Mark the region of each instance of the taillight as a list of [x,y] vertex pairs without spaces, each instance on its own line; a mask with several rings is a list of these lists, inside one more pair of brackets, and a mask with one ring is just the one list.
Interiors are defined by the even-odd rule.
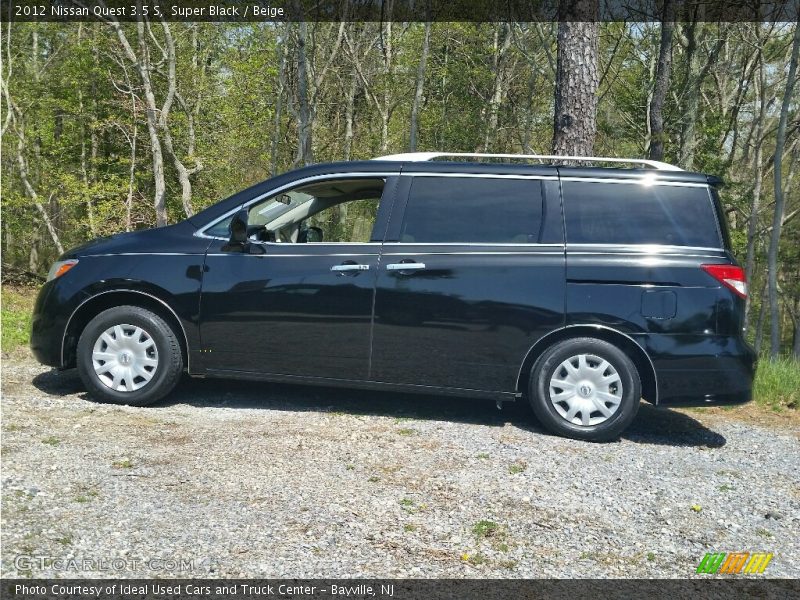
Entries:
[[746,298],[747,294],[747,284],[744,269],[738,266],[721,264],[702,264],[702,269],[732,291],[742,298]]

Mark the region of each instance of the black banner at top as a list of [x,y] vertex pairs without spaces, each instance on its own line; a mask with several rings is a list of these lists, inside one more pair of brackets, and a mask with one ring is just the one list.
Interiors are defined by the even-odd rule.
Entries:
[[195,22],[274,22],[297,21],[460,21],[483,22],[512,21],[622,21],[631,22],[660,21],[665,1],[673,3],[675,19],[679,21],[730,22],[795,22],[800,14],[800,0],[232,0],[1,0],[0,20],[16,22],[87,22],[99,20],[135,21],[144,18],[159,20]]

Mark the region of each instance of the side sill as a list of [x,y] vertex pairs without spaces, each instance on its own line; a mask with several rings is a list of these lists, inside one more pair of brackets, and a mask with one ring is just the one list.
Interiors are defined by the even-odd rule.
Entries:
[[489,399],[508,401],[513,401],[517,398],[517,394],[513,392],[505,392],[429,386],[409,384],[400,384],[374,381],[342,379],[269,373],[257,373],[253,372],[222,369],[206,369],[202,374],[192,375],[197,376],[215,377],[232,379],[275,382],[334,387],[366,389],[422,394]]

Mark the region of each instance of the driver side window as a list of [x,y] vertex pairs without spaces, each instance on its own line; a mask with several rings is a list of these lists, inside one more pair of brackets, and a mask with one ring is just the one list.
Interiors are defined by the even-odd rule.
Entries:
[[354,200],[329,207],[306,219],[304,224],[307,229],[317,228],[322,233],[322,238],[318,239],[308,236],[306,241],[319,241],[345,243],[365,243],[370,241],[377,213],[379,198],[373,199]]
[[289,243],[362,243],[369,242],[376,219],[379,203],[385,182],[382,178],[353,178],[316,182],[295,188],[251,205],[248,211],[248,236],[255,241],[269,241]]

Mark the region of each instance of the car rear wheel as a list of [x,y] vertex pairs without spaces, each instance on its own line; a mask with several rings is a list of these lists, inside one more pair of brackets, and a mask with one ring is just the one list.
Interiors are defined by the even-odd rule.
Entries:
[[138,406],[154,403],[169,393],[178,382],[183,368],[183,360],[179,341],[174,331],[160,316],[144,308],[132,306],[120,306],[102,312],[89,322],[80,336],[77,351],[77,365],[79,374],[90,395],[102,401]]
[[542,424],[552,432],[562,436],[591,441],[606,441],[617,438],[629,425],[637,413],[641,396],[641,383],[635,365],[623,351],[608,342],[593,338],[573,338],[558,343],[547,349],[539,358],[532,368],[529,389],[529,399],[534,412]]

